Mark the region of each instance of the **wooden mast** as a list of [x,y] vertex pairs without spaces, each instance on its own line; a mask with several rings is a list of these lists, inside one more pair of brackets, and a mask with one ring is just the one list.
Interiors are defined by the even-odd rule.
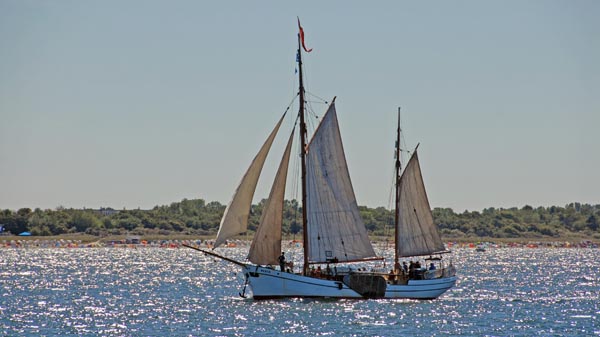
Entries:
[[395,180],[395,221],[394,240],[395,244],[394,255],[394,269],[395,273],[399,273],[400,266],[398,253],[399,249],[398,234],[399,228],[399,210],[400,192],[399,188],[400,182],[401,163],[400,132],[401,134],[400,119],[400,112],[401,108],[399,106],[398,111],[398,125],[397,129],[396,152],[395,171],[396,175]]
[[306,137],[307,132],[305,120],[305,95],[303,81],[301,50],[301,37],[299,32],[298,37],[298,49],[297,54],[299,70],[299,105],[300,127],[301,155],[301,166],[302,216],[303,240],[303,275],[308,275],[309,261],[308,263],[309,250],[308,243],[307,220],[307,214],[306,207],[307,203],[306,192]]

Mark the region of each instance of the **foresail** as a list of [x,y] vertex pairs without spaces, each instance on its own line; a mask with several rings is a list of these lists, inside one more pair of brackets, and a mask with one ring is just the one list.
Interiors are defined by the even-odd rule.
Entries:
[[408,163],[400,179],[399,216],[398,230],[396,240],[398,240],[398,256],[417,256],[426,255],[446,250],[433,219],[422,176],[416,149]]
[[308,253],[310,262],[324,262],[336,258],[340,261],[353,261],[371,258],[376,256],[361,218],[349,174],[342,143],[335,107],[332,103],[315,133],[308,147],[306,163],[307,205],[306,204],[308,242],[309,248]]
[[272,187],[269,197],[264,206],[259,225],[252,241],[248,257],[251,262],[260,265],[278,264],[278,257],[281,251],[281,240],[283,216],[283,211],[286,182],[290,156],[293,140],[294,132],[292,132],[289,139]]
[[230,238],[246,231],[251,204],[252,200],[260,174],[269,151],[274,139],[285,116],[285,112],[254,159],[243,177],[223,215],[214,245],[214,249]]

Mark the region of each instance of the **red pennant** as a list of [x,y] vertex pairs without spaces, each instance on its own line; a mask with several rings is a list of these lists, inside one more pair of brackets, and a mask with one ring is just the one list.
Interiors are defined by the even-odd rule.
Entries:
[[311,52],[312,50],[312,48],[308,49],[305,45],[304,37],[304,33],[303,29],[300,24],[299,18],[298,17],[298,22],[299,32],[303,49],[307,52]]

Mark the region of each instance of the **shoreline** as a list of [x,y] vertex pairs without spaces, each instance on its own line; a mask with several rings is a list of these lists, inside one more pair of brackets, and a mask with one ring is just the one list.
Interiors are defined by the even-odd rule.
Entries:
[[[56,236],[0,236],[0,248],[88,248],[111,247],[126,247],[137,248],[142,247],[179,248],[183,243],[207,247],[213,247],[209,244],[214,240],[214,236],[190,235],[166,235],[134,236],[120,235],[101,237],[83,234],[68,234]],[[472,249],[503,248],[599,248],[600,242],[583,238],[488,238],[475,238],[447,239],[443,240],[449,249],[462,248]],[[221,247],[249,247],[252,240],[252,236],[242,236],[232,240],[228,244]],[[377,246],[387,246],[393,244],[393,238],[387,237],[371,237],[371,242]],[[282,242],[284,244],[301,246],[301,242],[293,237],[285,237]]]

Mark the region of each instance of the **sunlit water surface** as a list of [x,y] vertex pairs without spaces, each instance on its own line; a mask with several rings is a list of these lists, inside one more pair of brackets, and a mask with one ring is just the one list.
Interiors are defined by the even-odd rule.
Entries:
[[[455,250],[453,258],[460,279],[455,288],[434,301],[390,300],[301,300],[252,301],[237,296],[243,285],[243,279],[235,266],[187,249],[167,249],[153,248],[131,249],[100,248],[96,249],[2,249],[0,263],[0,335],[5,336],[271,336],[541,336],[600,336],[600,249],[491,249],[482,254],[468,249]],[[220,251],[231,257],[242,259],[247,249],[235,248]]]

